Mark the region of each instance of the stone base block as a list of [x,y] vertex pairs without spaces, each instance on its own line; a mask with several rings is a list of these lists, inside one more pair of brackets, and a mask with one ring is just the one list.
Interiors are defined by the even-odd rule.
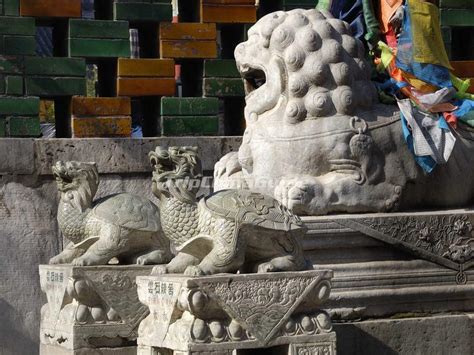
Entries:
[[69,265],[39,265],[41,290],[46,294],[47,302],[42,308],[41,313],[40,339],[41,343],[41,354],[100,354],[131,354],[132,349],[136,354],[136,342],[138,325],[149,313],[148,308],[139,302],[135,280],[137,276],[148,275],[153,267],[132,265],[124,266],[105,266],[77,267]]
[[331,321],[327,313],[320,309],[320,305],[329,297],[332,272],[325,270],[319,271],[283,272],[259,274],[224,274],[211,276],[193,277],[182,275],[161,275],[141,277],[137,278],[139,300],[150,308],[150,315],[142,321],[139,327],[138,355],[186,355],[197,354],[201,355],[272,354],[290,355],[317,354],[334,355],[336,350],[335,346],[336,336],[332,329]]
[[405,314],[417,315],[456,312],[474,312],[474,254],[468,254],[470,240],[474,240],[474,210],[468,209],[410,213],[369,214],[310,217],[303,218],[308,230],[303,243],[306,255],[314,264],[316,269],[331,269],[334,273],[330,298],[324,305],[333,320],[343,321],[398,317]]
[[446,315],[399,319],[385,319],[355,322],[333,325],[337,335],[337,341],[338,353],[346,355],[373,354],[382,355],[386,354],[391,355],[442,355],[446,354],[467,355],[474,354],[474,314],[458,314],[456,315]]
[[135,346],[115,348],[94,348],[93,350],[90,348],[85,348],[72,350],[70,349],[66,349],[60,346],[49,345],[45,344],[40,344],[40,354],[49,355],[105,355],[137,355],[137,347]]

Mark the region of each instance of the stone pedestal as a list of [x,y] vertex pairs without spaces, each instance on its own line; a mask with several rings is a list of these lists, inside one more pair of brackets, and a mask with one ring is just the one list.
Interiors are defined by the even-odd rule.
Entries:
[[474,302],[474,255],[468,252],[473,239],[474,211],[469,209],[412,213],[369,214],[309,217],[303,219],[308,229],[303,245],[306,255],[317,268],[333,270],[332,292],[324,307],[331,316],[338,339],[338,349],[345,354],[360,354],[363,349],[372,354],[431,354],[454,353],[462,355],[474,354],[474,345],[472,341]]
[[290,272],[255,274],[224,274],[200,277],[192,277],[181,275],[168,275],[146,276],[137,278],[139,300],[150,308],[150,315],[142,321],[139,328],[138,351],[140,355],[164,354],[186,355],[191,354],[212,355],[250,354],[252,349],[259,349],[258,354],[323,354],[332,355],[336,353],[335,342],[336,338],[328,314],[320,309],[320,305],[328,298],[330,294],[332,271],[315,271]]
[[114,354],[123,355],[136,354],[136,342],[138,325],[148,314],[148,308],[139,302],[135,280],[137,276],[147,275],[151,272],[152,266],[107,266],[77,267],[69,265],[39,265],[41,290],[46,294],[47,302],[41,309],[40,353],[45,355],[58,354]]

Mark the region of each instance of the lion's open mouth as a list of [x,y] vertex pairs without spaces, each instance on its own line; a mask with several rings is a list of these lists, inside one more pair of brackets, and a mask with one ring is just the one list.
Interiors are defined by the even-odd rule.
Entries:
[[266,76],[265,71],[259,68],[253,67],[246,67],[245,70],[241,70],[241,74],[244,80],[245,86],[245,92],[247,96],[253,92],[261,88],[266,82]]

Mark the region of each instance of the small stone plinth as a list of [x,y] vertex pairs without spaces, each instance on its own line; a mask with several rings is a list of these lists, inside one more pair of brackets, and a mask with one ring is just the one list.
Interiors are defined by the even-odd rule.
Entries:
[[253,274],[221,274],[212,276],[192,277],[175,274],[137,277],[139,300],[150,308],[150,315],[139,324],[138,355],[162,354],[243,354],[246,349],[272,348],[277,354],[317,354],[332,355],[336,353],[335,346],[336,337],[328,314],[320,309],[320,305],[329,297],[331,286],[332,271],[319,271],[282,272]]
[[139,302],[135,280],[137,276],[150,274],[152,267],[132,265],[122,266],[102,266],[80,267],[69,265],[40,265],[39,269],[41,289],[46,294],[47,302],[41,309],[40,351],[41,355],[60,354],[84,354],[88,353],[107,354],[111,352],[115,354],[136,354],[136,342],[138,325],[149,313],[148,308]]

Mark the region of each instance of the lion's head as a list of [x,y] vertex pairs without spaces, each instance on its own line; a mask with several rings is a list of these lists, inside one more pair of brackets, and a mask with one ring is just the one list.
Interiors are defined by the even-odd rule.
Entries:
[[155,195],[159,198],[172,196],[186,202],[194,202],[197,191],[199,187],[199,182],[202,176],[202,170],[201,161],[198,154],[198,147],[170,147],[167,149],[159,147],[149,153],[149,157],[153,170],[152,188]]
[[52,168],[53,174],[57,183],[58,189],[61,193],[61,197],[65,202],[69,202],[77,209],[81,211],[91,207],[93,198],[94,197],[98,187],[99,179],[97,167],[95,163],[89,163],[73,161],[58,161]]
[[358,108],[367,109],[377,102],[377,92],[370,79],[370,69],[365,59],[365,50],[362,43],[351,35],[349,25],[324,11],[296,9],[288,12],[281,11],[269,14],[258,21],[248,32],[248,40],[238,45],[234,51],[238,69],[245,80],[246,94],[246,103],[245,116],[248,124],[254,123],[263,115],[277,108],[283,109],[286,122],[295,123],[308,119],[337,115],[353,115]]

